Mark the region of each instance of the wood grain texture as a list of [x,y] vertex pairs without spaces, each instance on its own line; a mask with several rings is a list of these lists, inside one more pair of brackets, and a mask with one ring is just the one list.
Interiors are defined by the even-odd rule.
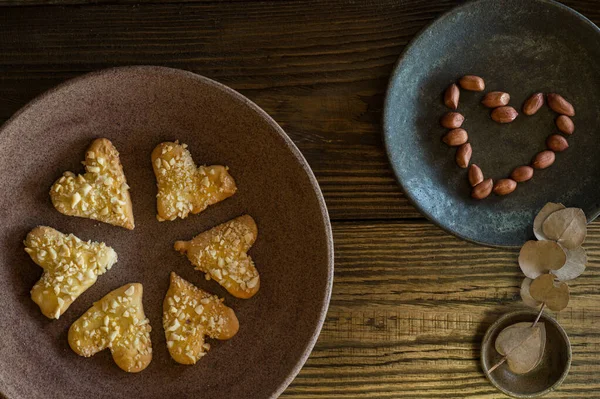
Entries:
[[[370,223],[339,222],[334,224],[334,237],[336,245],[336,266],[334,288],[330,310],[317,345],[308,362],[283,397],[290,398],[503,398],[487,380],[479,366],[480,342],[488,326],[505,312],[527,308],[520,302],[519,289],[523,276],[517,264],[518,250],[502,250],[486,248],[467,243],[448,235],[426,222],[392,222]],[[573,361],[571,371],[563,386],[548,398],[585,398],[600,397],[600,365],[597,359],[600,348],[600,293],[597,288],[600,284],[600,222],[590,226],[588,239],[584,245],[590,257],[588,267],[582,276],[571,282],[571,300],[568,308],[559,313],[550,312],[565,328],[573,345]]]

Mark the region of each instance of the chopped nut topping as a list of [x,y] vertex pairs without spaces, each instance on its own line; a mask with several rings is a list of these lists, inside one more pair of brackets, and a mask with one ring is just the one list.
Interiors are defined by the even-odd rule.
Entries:
[[[152,359],[152,353],[149,321],[145,316],[142,303],[142,285],[137,283],[125,285],[111,292],[97,302],[71,326],[68,336],[68,340],[71,347],[79,356],[89,357],[102,350],[109,348],[117,365],[122,369],[128,372],[139,372],[146,368]],[[134,319],[141,320],[135,323]],[[110,308],[109,313],[105,311]]]
[[42,312],[46,317],[58,319],[78,296],[95,283],[98,276],[103,274],[112,267],[117,260],[117,255],[114,250],[103,243],[91,242],[84,242],[71,234],[67,235],[49,227],[41,226],[33,229],[28,235],[24,242],[25,250],[30,256],[32,260],[44,269],[43,275],[31,290],[32,300],[39,305]]
[[251,258],[247,252],[257,238],[257,228],[253,219],[248,215],[244,215],[215,227],[198,235],[190,241],[176,241],[175,250],[185,254],[197,270],[204,272],[207,280],[213,279],[223,286],[233,295],[240,298],[249,298],[258,292],[260,285],[260,279],[259,274]]
[[[165,298],[163,306],[163,323],[169,351],[174,360],[183,364],[195,364],[210,349],[210,345],[204,342],[205,335],[211,338],[222,340],[230,339],[237,333],[239,326],[238,320],[233,310],[222,303],[222,299],[196,287],[173,272],[172,271],[170,285]],[[180,301],[174,300],[176,296]],[[171,311],[174,306],[175,312]]]
[[54,206],[58,211],[66,215],[89,218],[129,229],[134,229],[134,223],[129,190],[119,158],[119,153],[108,139],[97,139],[89,146],[84,163],[87,172],[82,175],[76,175],[71,172],[65,172],[63,176],[56,181],[50,191],[50,195]]
[[[233,195],[237,189],[235,182],[225,167],[219,165],[209,166],[201,166],[197,168],[185,144],[180,145],[177,141],[173,143],[167,142],[159,144],[154,150],[151,157],[154,170],[156,176],[158,189],[157,200],[157,219],[161,221],[187,217],[190,213],[195,214],[199,213],[211,205],[221,201]],[[207,172],[211,177],[207,177]]]
[[134,294],[135,290],[135,286],[133,285],[132,285],[125,291],[125,295],[130,296],[132,296]]

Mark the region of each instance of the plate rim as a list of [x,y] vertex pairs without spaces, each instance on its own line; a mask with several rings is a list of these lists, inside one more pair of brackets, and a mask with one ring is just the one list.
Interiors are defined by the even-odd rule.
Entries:
[[[327,256],[327,273],[326,290],[323,300],[320,305],[319,316],[316,326],[303,352],[289,374],[270,395],[269,398],[278,398],[286,389],[300,372],[313,350],[322,330],[329,308],[333,286],[334,270],[334,245],[331,222],[324,197],[314,173],[306,159],[296,145],[283,129],[267,112],[241,93],[215,80],[191,71],[177,68],[153,65],[129,65],[101,69],[85,73],[66,80],[37,95],[20,108],[7,120],[0,127],[0,149],[6,138],[5,131],[19,117],[42,101],[59,91],[90,78],[117,73],[136,73],[156,72],[163,75],[173,75],[202,82],[233,97],[247,106],[272,127],[279,137],[283,139],[285,146],[289,149],[308,177],[311,186],[316,195],[326,236]],[[0,397],[9,397],[4,393],[0,391]]]
[[[394,84],[406,58],[408,52],[414,47],[416,42],[420,39],[433,27],[441,23],[455,14],[469,7],[475,6],[479,3],[492,2],[496,0],[473,0],[451,8],[444,12],[431,22],[422,28],[406,45],[399,56],[392,69],[386,88],[382,114],[383,140],[387,159],[396,181],[409,201],[423,216],[437,227],[454,236],[467,242],[488,247],[508,249],[520,248],[522,245],[504,245],[488,243],[474,238],[468,237],[442,225],[440,221],[432,216],[431,213],[425,210],[410,190],[406,190],[403,181],[402,175],[392,161],[392,157],[391,134],[393,129],[389,126],[390,114],[392,115],[390,95]],[[529,0],[533,3],[538,3],[545,6],[556,7],[577,17],[584,23],[588,25],[600,35],[600,27],[595,24],[587,17],[570,7],[555,0]],[[593,213],[587,216],[587,222],[590,223],[600,215],[600,208]]]

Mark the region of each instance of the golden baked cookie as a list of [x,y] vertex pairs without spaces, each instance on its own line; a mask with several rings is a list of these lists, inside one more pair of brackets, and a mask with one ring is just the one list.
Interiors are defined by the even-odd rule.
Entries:
[[125,371],[135,373],[144,370],[152,360],[152,351],[150,335],[151,327],[144,313],[142,301],[143,287],[138,283],[131,283],[123,286],[109,293],[96,303],[83,315],[71,325],[68,334],[68,342],[74,352],[81,356],[90,357],[108,347],[116,364]]
[[239,322],[233,310],[223,304],[223,300],[195,286],[172,272],[170,278],[170,285],[163,303],[163,325],[168,349],[171,356],[176,362],[183,364],[194,364],[205,355],[210,348],[209,344],[205,342],[205,336],[215,339],[224,340],[232,338],[237,332],[239,328]]
[[55,208],[60,212],[66,215],[89,218],[117,226],[123,227],[131,230],[135,227],[129,190],[119,157],[119,153],[108,139],[101,138],[93,141],[86,153],[84,164],[86,171],[83,175],[76,175],[71,172],[65,172],[63,176],[55,182],[50,191],[50,197]]
[[157,217],[158,221],[174,220],[178,217],[184,219],[191,213],[196,214],[201,212],[209,206],[225,199],[233,195],[237,189],[234,179],[228,172],[228,167],[217,165],[196,167],[186,144],[180,144],[176,141],[160,143],[153,151],[151,157],[154,172],[156,176],[158,189],[157,200]]
[[117,260],[117,254],[113,249],[102,243],[81,240],[72,234],[66,235],[52,228],[44,226],[40,226],[33,229],[27,236],[24,242],[25,250],[30,256],[34,262],[44,269],[43,275],[31,290],[31,298],[40,308],[43,314],[49,318],[58,319],[66,310],[75,299],[96,282],[98,276],[110,269]]
[[247,252],[256,240],[258,231],[256,224],[252,217],[248,215],[244,215],[217,226],[196,236],[190,241],[177,241],[174,245],[175,250],[187,255],[188,259],[195,265],[195,269],[204,272],[207,280],[213,279],[228,290],[233,296],[246,299],[251,297],[257,293],[261,284],[259,274],[251,258]]

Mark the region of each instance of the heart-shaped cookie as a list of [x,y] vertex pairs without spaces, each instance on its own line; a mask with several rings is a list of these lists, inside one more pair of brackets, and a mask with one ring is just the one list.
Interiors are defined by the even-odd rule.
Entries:
[[68,342],[73,351],[81,356],[90,357],[108,347],[116,364],[125,371],[134,373],[144,370],[152,360],[152,350],[150,336],[151,327],[144,313],[142,301],[143,287],[138,283],[131,283],[123,286],[109,293],[96,303],[70,327],[68,335]]
[[84,163],[86,171],[83,175],[76,175],[71,172],[65,172],[63,176],[55,182],[50,191],[50,197],[55,208],[60,212],[66,215],[88,218],[132,230],[135,227],[129,190],[117,150],[109,140],[105,138],[95,139],[87,150]]
[[251,257],[246,253],[256,240],[258,231],[256,224],[251,216],[244,215],[217,226],[196,236],[190,241],[177,241],[174,246],[175,250],[187,255],[191,263],[195,265],[196,269],[205,273],[207,279],[213,279],[225,288],[234,296],[245,299],[250,298],[258,292],[260,285],[259,274]]
[[158,186],[157,203],[157,217],[158,221],[174,220],[178,217],[184,219],[191,213],[196,214],[201,212],[210,205],[217,203],[233,195],[237,189],[235,182],[226,167],[218,165],[196,167],[186,144],[180,144],[176,142],[165,142],[158,145],[151,154],[152,163]]
[[103,243],[83,241],[71,234],[67,235],[49,227],[40,226],[33,229],[27,236],[24,242],[26,251],[34,262],[44,269],[43,275],[31,290],[31,298],[40,308],[45,317],[57,319],[63,314],[75,299],[96,282],[98,276],[110,269],[117,260],[117,255],[114,250]]
[[532,298],[539,302],[544,303],[550,309],[557,312],[563,310],[568,304],[570,296],[569,292],[569,288],[567,284],[563,282],[556,282],[555,277],[551,274],[542,274],[531,283],[529,291]]
[[170,279],[170,285],[163,303],[163,324],[169,352],[172,358],[177,362],[183,364],[194,364],[210,350],[210,345],[204,341],[206,336],[214,339],[225,340],[232,338],[237,332],[239,328],[239,322],[233,310],[223,304],[223,300],[203,290],[196,287],[172,271]]

